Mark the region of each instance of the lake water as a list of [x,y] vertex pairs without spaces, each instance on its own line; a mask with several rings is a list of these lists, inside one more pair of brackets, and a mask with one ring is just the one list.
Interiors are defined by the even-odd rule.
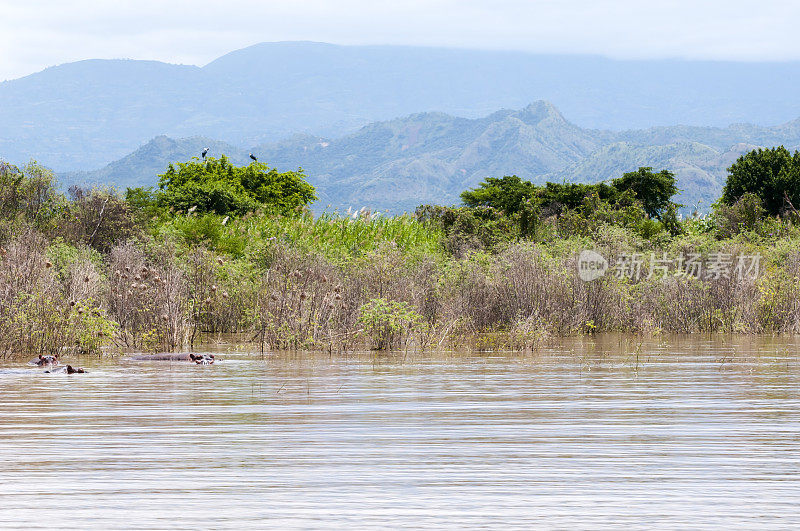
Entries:
[[676,337],[648,339],[611,335],[559,340],[535,353],[344,355],[230,353],[208,368],[180,362],[139,362],[121,359],[72,358],[91,372],[85,375],[47,374],[18,360],[0,360],[0,526],[78,528],[241,528],[558,527],[562,528],[756,526],[797,527],[800,523],[800,340],[793,338]]

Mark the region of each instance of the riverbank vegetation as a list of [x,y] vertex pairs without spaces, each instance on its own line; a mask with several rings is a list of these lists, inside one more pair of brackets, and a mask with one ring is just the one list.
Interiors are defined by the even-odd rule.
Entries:
[[[34,163],[21,168],[0,162],[0,355],[102,351],[106,349],[167,351],[185,348],[220,334],[237,334],[263,349],[449,348],[530,349],[549,335],[582,334],[613,330],[646,333],[795,333],[800,331],[800,238],[794,206],[798,201],[797,155],[778,148],[753,152],[735,163],[722,197],[710,213],[681,217],[673,196],[678,192],[672,173],[641,168],[606,183],[535,185],[514,176],[490,178],[462,195],[463,206],[424,205],[413,214],[390,216],[363,210],[313,216],[308,208],[316,195],[301,171],[281,173],[258,162],[239,169],[223,159],[172,165],[161,177],[158,189],[129,189],[123,194],[104,188],[58,190],[52,173]],[[590,250],[607,262],[592,279],[580,274],[582,252]]]

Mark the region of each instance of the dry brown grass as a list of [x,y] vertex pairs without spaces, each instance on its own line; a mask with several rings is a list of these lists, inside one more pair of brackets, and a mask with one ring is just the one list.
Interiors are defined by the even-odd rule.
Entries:
[[[113,339],[119,348],[170,351],[216,334],[244,333],[263,349],[309,349],[349,350],[370,345],[359,320],[363,306],[376,298],[403,303],[420,315],[423,322],[399,335],[410,348],[534,349],[547,336],[607,331],[703,333],[795,333],[800,331],[800,252],[790,252],[778,263],[770,264],[759,279],[745,282],[728,278],[702,281],[672,276],[635,282],[608,276],[586,283],[575,275],[575,254],[569,247],[555,254],[545,244],[517,243],[496,254],[472,253],[443,261],[427,255],[410,257],[388,244],[351,261],[335,262],[318,255],[303,254],[286,244],[270,246],[269,252],[234,260],[198,246],[183,254],[177,245],[128,242],[114,246],[107,255],[93,255],[89,247],[80,247],[69,262],[54,265],[48,257],[50,241],[35,230],[26,229],[5,242],[0,253],[0,352],[59,353],[66,348],[86,348],[86,315],[107,316],[118,325]],[[628,243],[619,240],[607,250],[629,249]],[[734,246],[729,252],[744,252]]]

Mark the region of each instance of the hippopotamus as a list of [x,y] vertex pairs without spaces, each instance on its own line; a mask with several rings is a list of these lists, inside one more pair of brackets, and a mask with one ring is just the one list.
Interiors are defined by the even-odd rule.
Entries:
[[192,361],[200,365],[208,365],[213,364],[215,360],[215,356],[211,354],[181,353],[157,353],[155,354],[144,354],[131,356],[130,359],[137,361]]
[[31,360],[30,364],[41,366],[55,366],[59,364],[58,357],[51,355],[44,355],[44,356],[40,354],[38,357],[33,360]]
[[130,356],[129,359],[137,361],[190,361],[189,353],[156,353],[154,354],[141,354]]
[[210,365],[214,363],[215,358],[213,354],[189,354],[190,359],[199,365]]
[[67,374],[84,373],[88,372],[82,368],[75,368],[70,365],[66,365],[66,367],[56,369],[46,370],[45,373],[65,373]]

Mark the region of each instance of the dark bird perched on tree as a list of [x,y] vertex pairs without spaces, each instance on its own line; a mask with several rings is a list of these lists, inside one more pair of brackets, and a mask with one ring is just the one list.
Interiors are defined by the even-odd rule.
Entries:
[[209,151],[209,148],[207,147],[205,148],[204,148],[201,155],[202,155],[202,159],[205,160],[207,155]]
[[250,159],[252,159],[252,160],[257,162],[257,160],[256,156],[254,156],[251,152],[249,155]]

